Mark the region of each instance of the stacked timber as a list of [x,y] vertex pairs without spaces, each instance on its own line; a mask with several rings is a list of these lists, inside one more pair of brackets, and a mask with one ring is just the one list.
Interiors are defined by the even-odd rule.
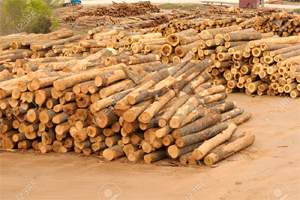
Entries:
[[293,36],[284,38],[272,37],[272,33],[260,33],[256,32],[252,29],[247,29],[245,30],[232,32],[222,35],[215,39],[215,43],[222,42],[224,43],[220,45],[215,45],[215,49],[203,48],[200,52],[198,49],[198,56],[202,50],[204,56],[207,51],[209,56],[215,58],[214,65],[210,70],[216,85],[227,85],[227,92],[243,91],[248,95],[256,94],[261,95],[267,94],[272,96],[277,95],[283,96],[288,95],[294,98],[299,97],[300,85],[299,83],[300,75],[298,67],[300,58],[299,57],[299,42],[300,36]]
[[[58,55],[64,56],[68,55],[68,49],[66,48],[70,48],[74,45],[71,43],[76,43],[81,39],[81,35],[74,35],[74,31],[67,29],[61,29],[61,30],[46,34],[25,34],[19,35],[3,36],[0,40],[0,64],[9,62],[13,62],[18,59],[33,58],[40,58],[49,56],[50,57],[60,56]],[[74,57],[81,57],[83,56],[78,54]],[[55,46],[58,49],[55,52]]]
[[86,10],[78,10],[78,12],[72,12],[72,14],[62,19],[61,22],[66,22],[75,21],[77,18],[85,16],[102,16],[123,17],[132,16],[143,15],[147,13],[159,13],[160,11],[159,7],[150,3],[150,1],[141,1],[137,3],[113,3],[112,5],[106,6],[99,6],[95,8],[91,8]]
[[[231,152],[235,152],[252,144],[254,140],[253,134],[247,133],[237,138],[231,138],[236,126],[250,119],[251,113],[244,113],[242,109],[237,107],[236,102],[226,101],[227,94],[224,86],[215,86],[210,82],[211,78],[207,70],[214,63],[209,58],[199,61],[191,60],[195,56],[190,51],[180,63],[162,64],[157,55],[129,56],[122,56],[123,63],[107,66],[86,67],[96,61],[91,59],[75,62],[73,66],[67,70],[63,62],[49,62],[47,70],[37,70],[31,75],[0,82],[1,94],[0,100],[1,116],[0,124],[2,149],[27,149],[32,148],[45,154],[52,151],[63,153],[73,151],[87,155],[96,154],[110,161],[126,155],[129,161],[137,161],[143,158],[146,163],[152,163],[168,156],[174,159],[192,152],[199,147],[203,155],[210,155],[208,165],[224,158],[229,155],[214,155],[211,146],[206,148],[206,153],[201,150],[205,140],[218,140],[214,147]],[[195,157],[188,159],[189,164],[196,163],[201,159],[196,153]],[[100,60],[100,51],[92,58]],[[79,73],[74,73],[77,69],[84,70]],[[236,148],[231,148],[237,144],[243,144]],[[230,143],[222,144],[227,140],[231,139]]]
[[133,28],[137,29],[137,28],[141,29],[145,28],[154,27],[158,26],[158,25],[167,23],[169,21],[168,16],[163,13],[150,13],[144,15],[127,17],[123,18],[119,18],[110,16],[86,16],[78,17],[76,20],[76,24],[80,26],[110,26],[114,25],[119,27],[123,27],[128,30]]
[[[167,36],[174,33],[193,28],[199,32],[203,30],[230,26],[237,25],[243,23],[245,29],[253,27],[253,22],[256,16],[262,16],[266,18],[270,17],[271,15],[279,12],[283,12],[282,10],[269,8],[258,9],[251,12],[244,12],[238,8],[228,8],[222,7],[224,8],[197,10],[191,12],[187,15],[180,17],[175,17],[168,15],[169,19],[169,23],[165,24],[152,28],[148,27],[146,30],[149,32],[160,32],[164,35]],[[136,29],[134,31],[140,32],[142,30]],[[289,10],[289,14],[291,13]]]
[[300,31],[300,16],[291,12],[281,11],[283,12],[272,13],[272,15],[270,16],[259,16],[252,19],[248,19],[246,24],[242,24],[242,26],[249,26],[249,25],[256,29],[258,32],[265,33],[273,32],[275,35],[279,35],[285,37],[294,35],[299,35]]
[[[49,62],[65,60],[56,67],[58,70],[66,68],[77,71],[99,65],[109,66],[124,62],[129,64],[135,61],[127,60],[129,55],[141,55],[154,54],[159,56],[162,63],[164,64],[181,62],[182,58],[187,55],[189,51],[195,52],[194,60],[203,60],[208,57],[212,59],[215,64],[208,68],[215,85],[225,85],[228,93],[240,91],[249,95],[254,94],[284,95],[288,94],[294,98],[298,97],[299,86],[299,72],[297,68],[299,36],[294,36],[283,38],[276,38],[272,32],[268,33],[263,33],[257,32],[254,28],[242,29],[240,27],[248,23],[243,22],[239,25],[235,25],[226,27],[201,30],[199,34],[197,29],[189,29],[164,36],[162,33],[140,32],[130,32],[123,29],[104,29],[104,27],[98,27],[89,31],[85,38],[78,36],[74,36],[72,31],[65,29],[46,35],[40,35],[8,36],[10,50],[5,50],[0,53],[0,63],[3,63],[0,77],[4,79],[8,78],[13,75],[16,77],[21,77],[35,70],[43,70],[47,68]],[[84,64],[92,60],[97,60],[99,56],[103,58],[102,60],[87,66]],[[30,59],[23,59],[31,53],[31,58],[40,58],[32,62]],[[22,37],[28,38],[23,41]],[[254,43],[253,40],[260,40]],[[292,59],[293,64],[289,63]]]
[[253,28],[245,29],[241,29],[239,25],[236,25],[227,27],[203,30],[199,33],[194,29],[190,29],[171,34],[165,37],[149,40],[140,39],[135,43],[131,43],[131,51],[135,54],[145,54],[150,53],[160,55],[162,63],[178,63],[190,50],[197,55],[193,58],[199,60],[203,60],[207,58],[211,58],[215,64],[207,69],[211,74],[215,85],[225,85],[228,93],[235,92],[244,92],[249,95],[255,94],[262,95],[266,94],[271,95],[279,95],[283,96],[288,95],[294,98],[298,97],[300,88],[299,81],[300,78],[298,68],[299,56],[299,42],[300,36],[281,37],[275,36],[273,32],[265,33],[258,32]]

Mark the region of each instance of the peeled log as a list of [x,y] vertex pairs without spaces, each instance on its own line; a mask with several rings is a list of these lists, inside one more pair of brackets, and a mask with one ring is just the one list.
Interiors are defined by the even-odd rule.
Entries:
[[143,123],[149,123],[150,121],[159,110],[175,96],[175,94],[174,90],[169,90],[168,92],[158,98],[158,100],[157,100],[149,106],[148,107],[139,117],[138,120]]
[[229,123],[227,124],[233,123],[237,125],[239,125],[249,120],[252,116],[252,114],[250,113],[243,113],[242,115],[238,115],[238,116],[226,122]]
[[236,108],[232,110],[224,113],[222,114],[222,118],[221,122],[223,122],[233,118],[237,116],[242,114],[244,111],[244,110],[240,108]]
[[195,77],[199,74],[201,73],[207,68],[213,64],[212,60],[208,58],[206,59],[201,61],[197,64],[178,77],[176,79],[176,84],[175,82],[174,88],[176,91],[180,91],[183,87]]
[[134,106],[130,109],[124,112],[126,113],[123,114],[123,118],[128,122],[133,122],[147,107],[154,101],[151,99],[147,100],[149,101],[144,101]]
[[184,94],[178,98],[172,106],[167,109],[158,121],[159,126],[162,127],[166,126],[168,123],[168,122],[176,112],[177,108],[181,107],[189,98],[189,95],[185,94]]
[[114,114],[113,110],[114,109],[110,107],[102,110],[96,113],[95,112],[94,119],[94,123],[101,128],[104,128],[118,121],[118,116]]
[[199,160],[202,158],[209,152],[214,148],[217,146],[230,139],[230,138],[235,132],[237,128],[238,127],[234,124],[230,124],[228,128],[221,133],[212,138],[208,140],[205,140],[203,144],[193,151],[192,155],[194,159]]
[[124,64],[121,64],[117,65],[104,68],[92,70],[90,70],[83,72],[57,80],[53,82],[53,85],[56,90],[64,90],[77,84],[80,83],[91,80],[96,78],[96,76],[104,74],[117,70],[121,70],[123,69],[122,66]]
[[182,122],[190,112],[197,108],[198,104],[199,104],[196,97],[192,96],[193,97],[190,97],[188,101],[179,108],[177,110],[173,117],[171,119],[169,123],[169,125],[173,128],[178,128]]
[[128,103],[132,105],[133,105],[151,97],[153,97],[156,95],[160,95],[164,89],[171,87],[175,82],[175,78],[168,76],[168,77],[159,82],[151,89],[145,90],[130,94],[127,99]]
[[219,148],[217,147],[214,149],[213,149],[211,153],[204,158],[204,163],[209,166],[210,166],[219,161],[243,149],[253,144],[254,140],[255,140],[255,136],[252,132],[248,131],[249,132],[245,132],[240,136],[236,138],[236,139],[225,145]]
[[99,87],[100,86],[107,86],[114,82],[128,78],[127,74],[123,71],[125,70],[118,70],[110,72],[109,73],[98,76],[95,79],[95,85]]
[[300,37],[300,36],[293,36],[289,37],[285,37],[271,38],[262,39],[260,40],[250,41],[248,45],[251,48],[253,48],[261,45],[265,43],[280,44],[290,44],[299,43]]

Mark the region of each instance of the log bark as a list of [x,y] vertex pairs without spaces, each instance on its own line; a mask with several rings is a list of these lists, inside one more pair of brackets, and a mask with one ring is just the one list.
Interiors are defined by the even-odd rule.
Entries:
[[219,112],[215,112],[207,115],[181,128],[177,129],[172,132],[172,135],[174,139],[179,139],[179,138],[190,134],[195,133],[204,129],[221,121],[221,115]]
[[165,149],[161,149],[149,154],[146,154],[144,157],[145,162],[149,164],[153,162],[155,162],[163,159],[167,157],[166,152],[166,150]]

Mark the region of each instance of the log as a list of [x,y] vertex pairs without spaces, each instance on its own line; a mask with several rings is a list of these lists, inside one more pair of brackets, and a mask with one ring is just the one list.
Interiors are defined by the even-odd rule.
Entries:
[[255,136],[252,132],[248,131],[249,132],[244,132],[243,134],[227,144],[219,148],[217,147],[211,151],[211,153],[204,158],[204,163],[209,166],[210,166],[219,161],[243,149],[253,144],[254,140],[255,140]]
[[153,162],[155,162],[165,158],[166,156],[167,158],[166,151],[165,149],[161,149],[161,150],[154,151],[153,153],[148,154],[147,153],[144,157],[145,162],[149,164]]
[[116,145],[114,146],[113,146],[104,150],[103,155],[103,156],[106,160],[110,161],[114,159],[118,158],[124,155],[124,151],[123,151],[122,147],[121,147],[117,145]]
[[148,107],[139,117],[138,120],[143,123],[149,123],[150,121],[159,110],[170,100],[175,96],[175,94],[174,90],[170,90],[165,94],[163,95],[157,100],[149,106]]
[[187,146],[191,144],[205,140],[209,138],[213,137],[221,132],[227,128],[228,128],[228,124],[224,123],[220,123],[222,124],[215,125],[196,133],[184,136],[180,138],[176,139],[175,143],[176,145],[177,146],[181,148],[185,146]]
[[200,131],[221,121],[221,114],[218,112],[213,112],[187,125],[181,128],[177,129],[172,132],[172,135],[174,139],[178,139],[181,137]]
[[167,148],[167,155],[174,159],[175,159],[180,156],[187,153],[192,151],[196,148],[200,146],[203,142],[198,142],[200,143],[196,143],[182,148],[178,148],[176,145],[172,145]]
[[172,106],[167,109],[158,121],[158,125],[161,127],[162,127],[166,126],[171,118],[175,113],[178,107],[181,107],[189,98],[189,96],[185,94],[182,94],[175,102]]
[[194,159],[199,160],[203,158],[206,155],[214,148],[219,145],[230,139],[231,137],[235,132],[237,128],[238,127],[234,124],[230,124],[227,129],[223,131],[219,134],[212,138],[208,140],[205,140],[203,144],[193,151],[192,155]]
[[128,156],[128,160],[132,162],[135,162],[141,159],[141,157],[142,159],[144,155],[144,151],[141,149],[136,151],[132,153],[129,153]]

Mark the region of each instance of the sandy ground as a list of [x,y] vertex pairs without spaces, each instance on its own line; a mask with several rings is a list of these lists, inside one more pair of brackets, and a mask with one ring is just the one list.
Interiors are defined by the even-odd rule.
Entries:
[[[220,162],[217,167],[211,168],[203,165],[198,167],[178,167],[123,163],[118,160],[110,163],[102,163],[95,157],[80,156],[72,153],[62,155],[53,153],[45,155],[27,152],[22,154],[5,152],[0,152],[1,172],[1,182],[0,199],[22,199],[21,197],[28,199],[115,199],[119,200],[126,199],[155,199],[189,199],[252,200],[268,199],[295,200],[300,200],[299,188],[300,162],[299,140],[300,136],[300,100],[266,96],[260,97],[249,97],[244,94],[230,94],[229,99],[237,101],[238,105],[253,114],[253,119],[239,127],[237,132],[252,130],[256,135],[256,141],[251,147]],[[109,196],[117,198],[101,198],[105,195]]]

